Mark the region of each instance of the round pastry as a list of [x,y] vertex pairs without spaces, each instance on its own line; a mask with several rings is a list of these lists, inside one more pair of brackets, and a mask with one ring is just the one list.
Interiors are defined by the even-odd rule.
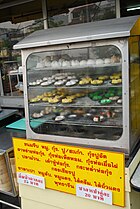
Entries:
[[76,119],[77,117],[77,115],[75,114],[70,114],[72,115],[68,115],[68,119]]
[[106,98],[113,97],[115,96],[115,93],[113,92],[108,92],[104,95]]
[[100,117],[98,116],[94,116],[93,119],[94,122],[100,122]]
[[48,97],[43,97],[42,100],[43,102],[47,102],[48,101]]
[[44,111],[46,115],[50,113],[51,113],[52,109],[51,107],[45,107],[45,110]]
[[97,80],[99,79],[95,80],[92,80],[91,83],[93,85],[99,85],[103,84],[103,80]]
[[104,60],[102,59],[97,59],[96,61],[96,65],[99,65],[104,64]]
[[57,81],[53,84],[56,86],[61,86],[65,84],[66,80],[60,80],[58,81]]
[[49,79],[46,77],[45,77],[41,80],[46,81]]
[[99,80],[104,80],[102,81],[109,79],[109,76],[105,75],[101,76],[98,77]]
[[36,118],[40,118],[44,116],[43,112],[39,112],[41,113],[34,113],[33,112],[32,117],[38,119]]
[[122,104],[122,99],[118,99],[117,102],[117,104]]
[[105,64],[110,64],[111,63],[111,59],[109,58],[105,58],[104,61]]
[[33,82],[29,82],[29,86],[36,86],[37,85],[35,81]]
[[68,104],[66,103],[72,103],[74,101],[72,99],[68,98],[64,98],[63,100],[62,98],[62,103]]
[[121,75],[119,74],[113,74],[115,75],[111,75],[110,77],[111,81],[113,79],[120,79]]
[[68,61],[63,61],[62,63],[62,67],[66,67],[70,66],[70,62]]
[[67,76],[68,81],[69,80],[76,79],[76,76],[68,75],[70,76]]
[[106,117],[103,115],[101,115],[99,116],[100,122],[102,122],[106,120]]
[[79,81],[77,79],[73,80],[67,81],[66,86],[73,86],[74,85]]
[[48,98],[48,102],[54,104],[54,103],[58,103],[59,101],[59,99],[55,97],[53,98]]
[[102,104],[110,104],[112,101],[109,99],[103,99],[99,102]]
[[79,82],[79,85],[85,85],[90,83],[92,79],[91,78],[87,76],[87,77],[82,78]]
[[51,62],[49,61],[45,61],[44,63],[45,67],[51,67]]
[[65,116],[56,116],[55,119],[55,121],[61,121],[65,119]]
[[113,84],[121,84],[122,83],[122,79],[114,79],[110,82]]
[[44,86],[48,86],[54,83],[54,80],[49,80],[45,82],[42,82],[41,84],[42,88]]
[[109,97],[110,100],[115,101],[119,99],[119,96],[112,96],[114,97]]
[[37,62],[36,68],[43,68],[44,66],[42,62],[38,63]]
[[98,95],[94,95],[92,98],[93,101],[97,101],[102,100],[102,96]]
[[86,96],[85,95],[85,93],[80,92],[82,93],[77,93],[75,94],[75,98],[78,98]]
[[80,66],[84,66],[87,65],[87,61],[85,60],[81,60],[80,62]]
[[80,64],[78,60],[72,60],[71,63],[72,66],[79,66],[79,64]]
[[68,99],[72,99],[72,100],[76,98],[76,96],[74,95],[69,95],[65,97]]
[[52,61],[51,63],[51,67],[55,68],[59,66],[59,63],[56,61]]
[[87,65],[95,65],[96,63],[96,61],[91,59],[88,59],[87,61]]
[[65,79],[65,77],[67,76],[63,75],[60,74],[59,76],[55,76],[55,80],[61,80]]
[[34,103],[38,102],[42,99],[38,98],[33,98],[29,100],[31,101],[29,102]]
[[120,56],[118,55],[113,55],[111,58],[111,62],[114,63],[119,63],[120,61]]

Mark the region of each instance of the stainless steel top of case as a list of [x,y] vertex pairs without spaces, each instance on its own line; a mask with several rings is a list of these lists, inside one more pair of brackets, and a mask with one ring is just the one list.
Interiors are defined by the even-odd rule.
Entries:
[[83,24],[72,25],[61,27],[42,30],[37,31],[33,33],[15,45],[14,44],[14,49],[25,49],[35,47],[54,45],[68,43],[74,43],[84,41],[88,41],[106,39],[113,38],[126,37],[130,36],[131,29],[132,29],[138,18],[138,16],[132,16],[130,17],[129,17],[114,19],[100,21],[87,23]]

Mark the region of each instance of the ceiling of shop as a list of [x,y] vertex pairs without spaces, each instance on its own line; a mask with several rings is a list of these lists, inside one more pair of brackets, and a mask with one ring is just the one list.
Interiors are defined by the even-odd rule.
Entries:
[[[41,18],[42,16],[42,0],[0,0],[0,22],[3,22],[10,21],[14,23],[25,21],[33,19]],[[69,11],[66,9],[69,8],[81,5],[83,4],[83,0],[46,0],[47,2],[48,12],[50,16],[64,12],[65,12]],[[137,6],[139,5],[140,7],[140,0],[120,0],[121,10],[121,16],[127,16],[131,15],[140,14],[140,10],[130,11],[132,12],[127,12],[127,8]],[[87,0],[86,2],[90,3],[93,2],[93,0]],[[98,0],[94,0],[95,3],[96,2],[100,0]]]

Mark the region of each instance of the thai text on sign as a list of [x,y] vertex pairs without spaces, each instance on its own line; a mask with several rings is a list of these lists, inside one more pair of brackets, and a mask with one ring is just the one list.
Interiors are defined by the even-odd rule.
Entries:
[[124,167],[125,169],[124,160],[124,153],[111,152],[102,150],[98,150],[90,148],[86,148],[59,144],[31,140],[14,138],[13,140],[16,162],[16,166],[17,172],[27,173],[35,175],[44,177],[46,184],[46,188],[54,189],[59,191],[66,192],[72,194],[76,194],[76,185],[81,184],[102,189],[111,191],[113,195],[113,199],[112,201],[114,205],[124,206]]

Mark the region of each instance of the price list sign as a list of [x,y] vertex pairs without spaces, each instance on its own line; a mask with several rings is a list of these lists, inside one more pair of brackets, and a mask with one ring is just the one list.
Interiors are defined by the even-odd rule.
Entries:
[[47,188],[56,190],[76,195],[85,198],[91,199],[97,201],[103,202],[108,204],[112,204],[120,206],[125,206],[125,201],[124,197],[125,195],[125,187],[124,183],[125,177],[125,157],[123,153],[107,151],[103,150],[98,150],[91,148],[86,148],[80,147],[61,144],[50,143],[42,141],[22,139],[18,138],[13,138],[14,152],[15,152],[16,168],[17,172],[20,173],[30,174],[42,177],[45,179],[45,187]]

